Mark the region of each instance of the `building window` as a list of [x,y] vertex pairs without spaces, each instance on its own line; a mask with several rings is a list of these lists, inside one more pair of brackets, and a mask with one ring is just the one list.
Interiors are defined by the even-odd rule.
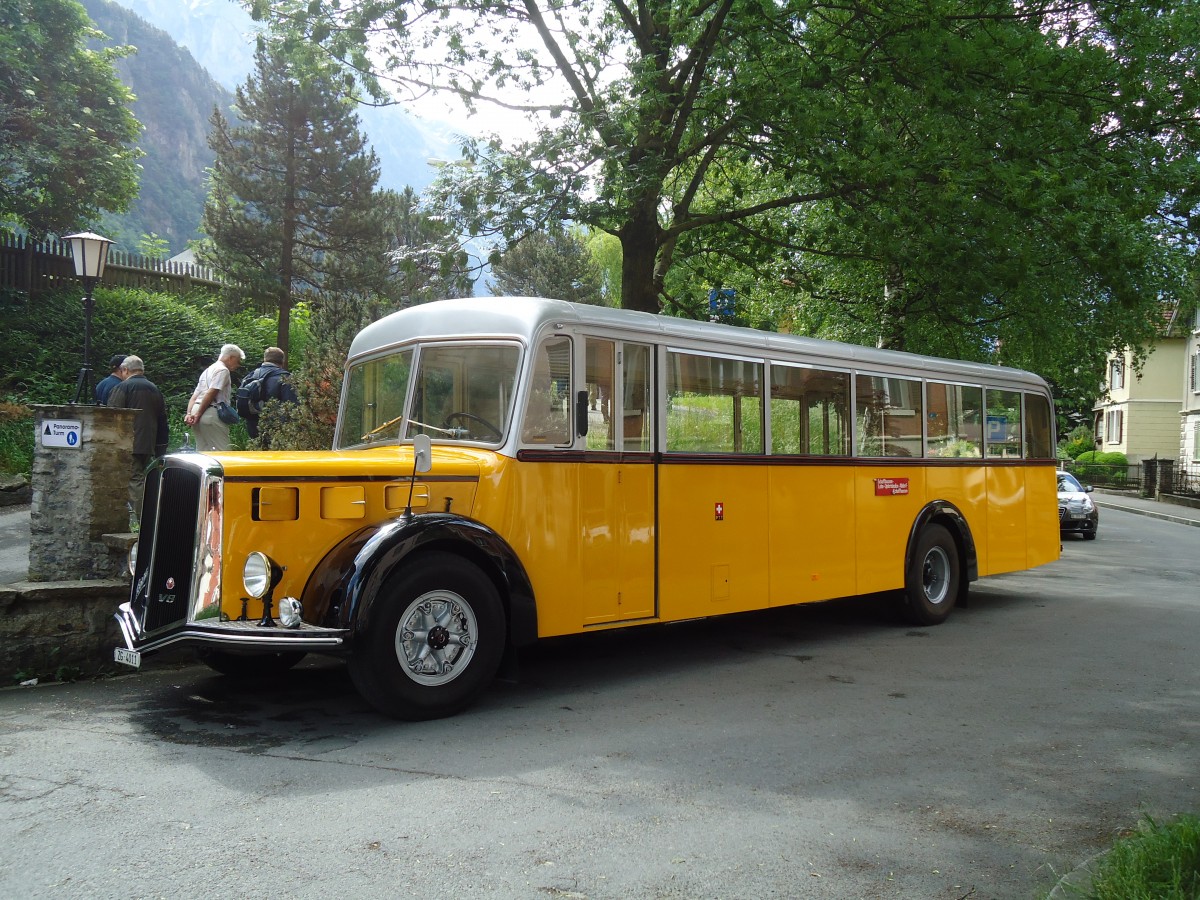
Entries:
[[1193,393],[1200,393],[1200,350],[1199,350],[1190,357],[1190,388]]
[[1104,429],[1105,439],[1108,444],[1120,444],[1122,440],[1123,428],[1123,410],[1109,410],[1105,416],[1105,427]]
[[1109,384],[1110,390],[1118,390],[1124,388],[1124,361],[1121,359],[1115,359],[1110,362]]
[[1193,424],[1193,435],[1192,458],[1194,462],[1200,462],[1200,421]]

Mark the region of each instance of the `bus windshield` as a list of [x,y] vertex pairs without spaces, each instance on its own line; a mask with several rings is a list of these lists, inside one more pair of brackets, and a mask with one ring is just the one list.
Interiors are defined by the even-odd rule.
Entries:
[[[409,441],[415,434],[427,434],[434,440],[501,444],[510,422],[520,354],[517,344],[454,344],[422,346],[417,354],[412,347],[350,366],[337,450],[398,438]],[[411,408],[403,407],[411,388]]]

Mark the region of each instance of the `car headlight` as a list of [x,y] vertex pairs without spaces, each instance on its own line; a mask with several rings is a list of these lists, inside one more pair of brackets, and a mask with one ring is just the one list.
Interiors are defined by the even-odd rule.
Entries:
[[138,546],[138,542],[134,542],[131,546],[128,553],[128,567],[131,577],[136,574],[136,569]]
[[282,569],[264,553],[256,551],[248,555],[243,572],[243,579],[245,590],[250,597],[258,599],[263,597],[277,585],[282,575]]

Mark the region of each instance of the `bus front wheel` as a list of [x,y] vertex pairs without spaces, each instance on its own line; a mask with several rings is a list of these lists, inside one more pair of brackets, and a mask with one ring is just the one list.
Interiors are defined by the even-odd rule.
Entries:
[[906,572],[902,609],[908,622],[915,625],[936,625],[944,621],[950,614],[957,600],[960,582],[960,561],[958,549],[949,531],[940,524],[929,524],[923,528],[914,547]]
[[451,716],[470,704],[493,677],[499,666],[504,648],[504,613],[496,588],[482,571],[462,558],[446,553],[427,553],[409,561],[385,582],[375,601],[378,610],[347,668],[359,692],[371,705],[388,716],[413,721]]

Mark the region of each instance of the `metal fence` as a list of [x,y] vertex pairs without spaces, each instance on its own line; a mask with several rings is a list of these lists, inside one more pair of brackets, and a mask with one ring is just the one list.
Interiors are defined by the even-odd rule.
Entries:
[[1176,460],[1153,459],[1126,465],[1114,465],[1089,462],[1082,463],[1071,460],[1064,460],[1060,467],[1073,474],[1082,484],[1139,493],[1144,496],[1154,496],[1163,493],[1200,497],[1200,466],[1179,466]]

